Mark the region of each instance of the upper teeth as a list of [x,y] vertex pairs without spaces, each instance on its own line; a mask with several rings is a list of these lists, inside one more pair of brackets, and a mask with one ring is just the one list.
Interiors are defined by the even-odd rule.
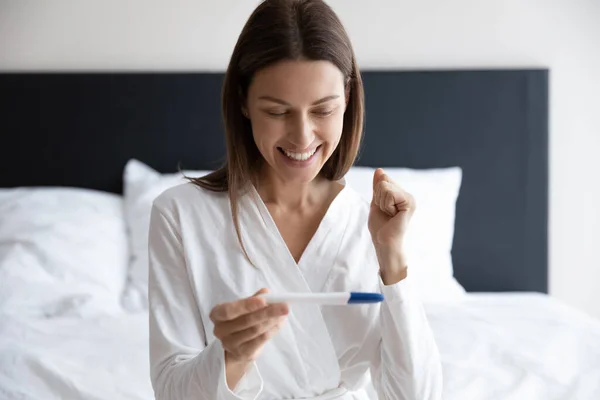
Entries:
[[317,149],[316,148],[312,150],[313,151],[302,153],[296,153],[288,151],[284,149],[284,153],[290,158],[300,161],[303,161],[308,159],[315,153]]

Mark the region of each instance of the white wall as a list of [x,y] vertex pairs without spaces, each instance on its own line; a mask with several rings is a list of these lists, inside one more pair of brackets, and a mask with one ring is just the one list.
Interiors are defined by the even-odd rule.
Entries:
[[[547,67],[551,68],[550,203],[550,284],[551,294],[600,318],[600,2],[596,0],[502,0],[437,0],[329,0],[344,22],[354,43],[359,63],[368,68],[523,67]],[[168,1],[126,0],[0,0],[0,70],[223,70],[242,25],[258,0],[175,0]]]

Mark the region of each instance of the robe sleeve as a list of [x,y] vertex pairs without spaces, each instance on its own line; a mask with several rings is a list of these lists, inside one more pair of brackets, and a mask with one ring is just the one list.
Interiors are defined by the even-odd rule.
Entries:
[[373,385],[376,390],[380,400],[437,400],[442,398],[442,368],[438,349],[423,307],[418,299],[411,295],[410,281],[409,277],[395,284],[386,286],[379,276],[379,283],[380,289],[385,298],[381,305],[379,313],[379,320],[381,332],[381,340],[377,350],[371,359],[371,373]]
[[218,338],[208,344],[199,308],[192,288],[183,251],[181,235],[173,218],[169,218],[170,213],[157,206],[156,201],[152,208],[149,235],[149,313],[150,367],[151,381],[157,400],[213,399],[218,400],[255,400],[263,389],[263,382],[256,365],[253,363],[234,390],[229,389],[226,381],[224,351]]

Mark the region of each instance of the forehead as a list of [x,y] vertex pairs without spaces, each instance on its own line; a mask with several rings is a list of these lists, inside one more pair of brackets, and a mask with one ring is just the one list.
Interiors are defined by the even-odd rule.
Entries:
[[261,96],[272,96],[293,103],[311,102],[330,95],[344,95],[344,77],[342,73],[332,62],[324,61],[296,60],[298,61],[283,61],[257,71],[250,85],[248,93],[249,100],[254,100]]

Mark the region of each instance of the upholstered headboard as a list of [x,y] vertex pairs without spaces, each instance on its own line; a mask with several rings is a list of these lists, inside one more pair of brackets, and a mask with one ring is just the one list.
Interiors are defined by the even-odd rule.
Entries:
[[[456,278],[470,291],[547,291],[548,133],[548,70],[473,70],[465,71],[363,71],[366,97],[366,134],[357,165],[421,168],[460,166],[463,170],[463,182],[458,201],[453,256]],[[0,73],[0,130],[2,138],[0,165],[0,187],[50,185],[73,186],[120,192],[123,167],[128,159],[136,158],[163,172],[175,171],[180,167],[188,169],[212,169],[223,163],[224,151],[220,106],[221,73],[141,73]]]

